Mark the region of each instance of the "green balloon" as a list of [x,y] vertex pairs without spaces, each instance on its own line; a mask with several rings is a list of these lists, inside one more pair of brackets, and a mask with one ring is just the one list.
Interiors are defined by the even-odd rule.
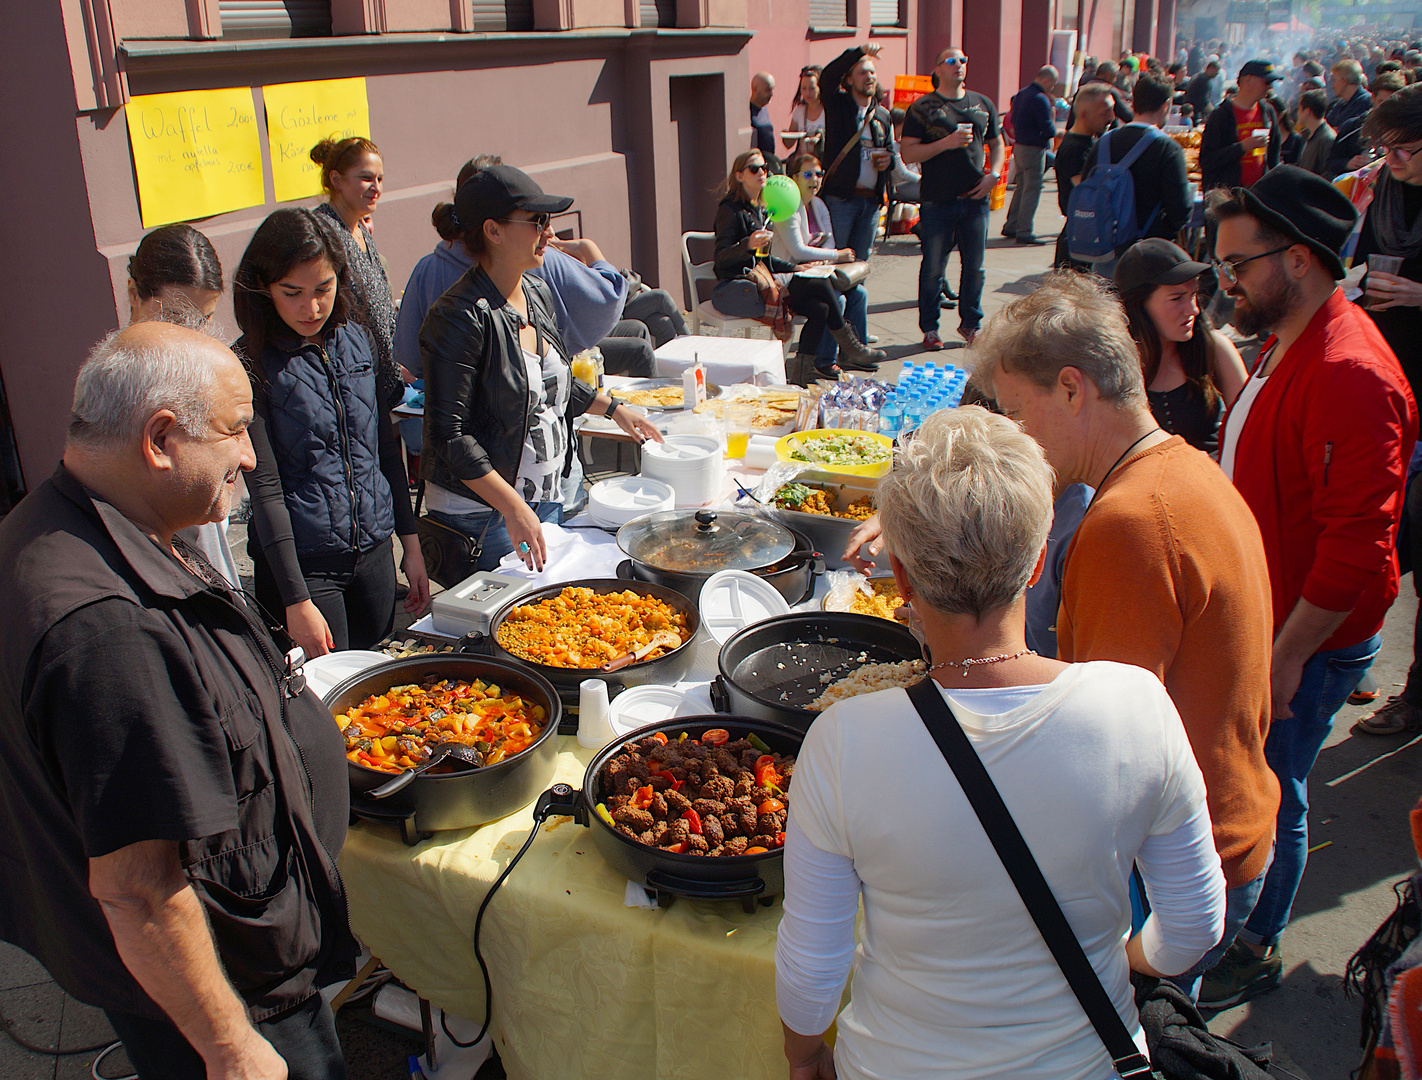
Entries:
[[779,223],[788,220],[800,206],[801,202],[800,190],[792,179],[783,175],[773,175],[767,178],[762,193],[762,198],[771,221]]

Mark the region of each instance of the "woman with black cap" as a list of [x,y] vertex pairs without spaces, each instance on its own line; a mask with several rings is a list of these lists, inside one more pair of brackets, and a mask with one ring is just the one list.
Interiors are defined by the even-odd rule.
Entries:
[[426,393],[423,469],[431,517],[483,541],[477,569],[492,569],[504,555],[516,549],[530,568],[541,571],[547,554],[541,523],[562,520],[560,485],[570,455],[572,418],[589,411],[608,417],[638,442],[662,437],[645,417],[573,378],[548,285],[527,272],[541,265],[552,231],[551,216],[569,209],[572,198],[548,195],[522,171],[502,164],[479,170],[461,185],[454,201],[454,227],[476,263],[431,307],[419,334]]
[[1179,435],[1197,449],[1218,458],[1219,430],[1225,409],[1237,397],[1248,376],[1238,350],[1224,335],[1214,329],[1198,303],[1199,277],[1211,267],[1191,260],[1184,250],[1166,239],[1150,238],[1136,243],[1121,256],[1113,276],[1126,310],[1131,333],[1138,346],[1152,415],[1164,430]]

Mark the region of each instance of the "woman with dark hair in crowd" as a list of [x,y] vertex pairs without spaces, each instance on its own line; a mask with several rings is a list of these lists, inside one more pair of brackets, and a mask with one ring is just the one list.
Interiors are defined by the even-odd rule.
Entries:
[[887,355],[860,342],[843,316],[838,295],[827,278],[795,275],[796,264],[766,253],[774,236],[761,196],[766,182],[766,163],[759,149],[739,153],[722,188],[715,223],[715,272],[721,282],[744,277],[760,258],[786,293],[789,310],[805,318],[794,357],[787,364],[787,380],[796,385],[807,386],[817,375],[815,360],[821,337],[827,328],[838,344],[841,365],[871,372]]
[[337,141],[324,139],[311,149],[309,158],[321,168],[322,185],[329,201],[318,206],[316,211],[329,217],[338,228],[346,255],[348,289],[362,311],[361,319],[374,349],[377,385],[381,400],[388,409],[402,402],[403,382],[392,354],[396,312],[386,271],[369,227],[383,189],[383,161],[377,146],[367,138],[355,137]]
[[1218,458],[1219,430],[1225,408],[1236,399],[1248,376],[1235,345],[1213,328],[1198,302],[1199,277],[1211,268],[1191,260],[1185,251],[1166,239],[1150,238],[1140,241],[1122,254],[1113,276],[1126,310],[1131,334],[1138,346],[1152,415],[1164,430],[1179,435],[1199,450]]
[[821,65],[807,65],[801,69],[796,93],[792,101],[789,131],[805,134],[803,139],[781,139],[788,151],[820,154],[824,152],[823,144],[825,127],[824,108],[820,99],[819,82],[822,72]]
[[662,437],[643,415],[572,378],[568,353],[557,326],[552,294],[547,284],[529,272],[541,265],[553,234],[551,215],[568,210],[572,198],[547,195],[529,176],[510,166],[498,164],[474,171],[458,190],[453,203],[437,206],[435,223],[441,234],[473,255],[474,264],[432,304],[418,333],[426,395],[422,465],[429,516],[482,541],[477,569],[493,569],[504,555],[516,549],[529,567],[541,571],[548,553],[541,523],[562,520],[561,482],[570,467],[572,420],[585,412],[608,417],[638,442]]
[[[127,291],[130,307],[130,323],[152,320],[172,322],[182,325],[206,324],[213,316],[224,288],[221,264],[208,238],[188,224],[173,224],[156,229],[144,236],[128,264],[129,276]],[[242,589],[239,571],[226,538],[227,518],[182,531],[186,543],[201,554],[236,589]]]
[[128,296],[130,307],[130,323],[176,313],[184,316],[195,312],[204,322],[212,317],[224,288],[220,261],[209,240],[188,224],[173,224],[156,229],[144,237],[129,262]]
[[342,235],[319,210],[283,209],[271,214],[255,232],[234,278],[234,310],[243,335],[235,347],[253,378],[255,419],[249,430],[258,464],[247,480],[254,510],[249,535],[258,601],[271,612],[284,612],[287,630],[310,658],[332,650],[367,649],[389,634],[393,625],[396,584],[391,535],[399,533],[403,550],[401,565],[410,586],[405,611],[416,615],[428,605],[430,593],[399,446],[377,389],[371,338],[356,320]]

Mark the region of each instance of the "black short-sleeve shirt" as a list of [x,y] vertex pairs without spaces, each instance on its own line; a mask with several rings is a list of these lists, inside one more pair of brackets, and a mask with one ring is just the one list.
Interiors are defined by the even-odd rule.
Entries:
[[925,143],[935,142],[951,133],[962,123],[973,123],[974,137],[972,143],[960,149],[944,151],[921,163],[921,197],[923,202],[943,202],[962,197],[980,183],[984,175],[986,163],[985,140],[999,138],[1000,130],[998,113],[992,101],[983,95],[972,91],[965,91],[964,97],[950,99],[935,91],[912,102],[905,119],[902,136],[916,138]]

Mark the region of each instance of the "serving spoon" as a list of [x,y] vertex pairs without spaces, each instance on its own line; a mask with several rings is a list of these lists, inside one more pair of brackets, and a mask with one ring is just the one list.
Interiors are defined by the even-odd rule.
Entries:
[[602,664],[600,670],[604,672],[616,672],[642,659],[659,647],[674,649],[682,644],[680,636],[670,631],[657,631],[649,643],[632,652],[626,653]]
[[483,755],[474,747],[460,742],[444,742],[435,747],[429,759],[414,768],[405,770],[393,779],[367,792],[367,797],[376,800],[382,799],[395,794],[407,787],[414,779],[426,771],[450,758],[467,763],[477,768],[483,765]]

